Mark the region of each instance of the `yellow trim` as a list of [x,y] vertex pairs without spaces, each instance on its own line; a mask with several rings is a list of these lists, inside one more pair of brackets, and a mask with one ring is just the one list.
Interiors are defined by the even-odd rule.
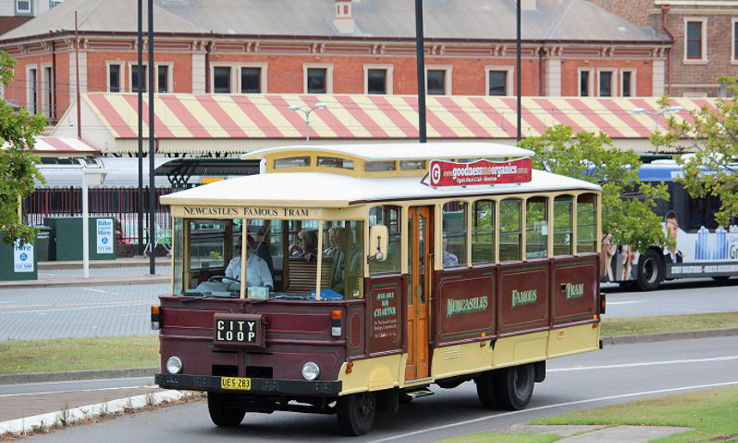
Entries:
[[247,286],[246,281],[247,271],[246,266],[247,264],[246,253],[248,246],[247,240],[248,230],[247,223],[247,219],[241,219],[241,250],[240,257],[241,257],[240,264],[240,278],[241,282],[239,286],[239,296],[242,300],[246,298],[246,288]]
[[404,372],[405,363],[407,356],[406,354],[394,354],[385,356],[353,361],[353,366],[350,374],[345,373],[349,364],[350,363],[344,362],[340,369],[338,380],[342,381],[342,390],[340,395],[345,395],[359,392],[372,391],[387,389],[399,386],[399,382],[401,374],[400,371]]

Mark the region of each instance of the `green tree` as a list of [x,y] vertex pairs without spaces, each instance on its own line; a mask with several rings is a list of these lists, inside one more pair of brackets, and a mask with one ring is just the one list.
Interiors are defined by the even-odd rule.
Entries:
[[[656,132],[649,138],[655,147],[667,147],[680,152],[689,151],[689,154],[676,156],[676,161],[683,166],[684,175],[679,180],[693,198],[703,198],[709,195],[717,197],[721,200],[721,208],[716,214],[716,219],[721,226],[727,227],[738,215],[738,102],[735,98],[738,94],[738,77],[722,76],[717,81],[726,84],[733,97],[716,99],[714,107],[704,106],[690,112],[693,122],[671,116],[667,120],[667,130],[663,132]],[[658,104],[663,109],[669,106],[669,97],[662,97]]]
[[657,199],[668,199],[667,187],[663,184],[655,185],[641,183],[637,173],[641,163],[638,155],[631,151],[623,151],[612,146],[612,141],[603,133],[583,131],[574,135],[571,126],[556,125],[547,129],[541,136],[527,138],[520,143],[520,147],[534,151],[536,155],[533,159],[534,168],[591,182],[602,186],[602,213],[603,233],[611,233],[614,242],[633,245],[638,252],[644,252],[650,246],[666,246],[668,242],[660,219],[652,210],[657,204]]
[[[34,240],[34,229],[23,225],[18,218],[18,209],[19,199],[28,195],[33,192],[35,186],[34,179],[44,181],[36,166],[38,159],[31,151],[34,145],[34,136],[41,134],[46,123],[41,115],[31,116],[25,109],[21,109],[17,112],[8,104],[4,100],[0,100],[0,142],[3,146],[0,150],[0,228],[4,233],[3,242],[12,243],[18,238],[23,244]],[[0,51],[0,80],[6,86],[13,77],[13,72],[16,62],[4,51]]]

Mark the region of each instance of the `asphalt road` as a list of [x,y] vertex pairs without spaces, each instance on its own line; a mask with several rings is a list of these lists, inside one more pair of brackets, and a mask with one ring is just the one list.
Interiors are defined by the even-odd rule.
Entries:
[[[479,406],[473,383],[466,383],[453,390],[444,390],[434,387],[436,395],[415,400],[411,405],[404,405],[397,415],[379,415],[371,434],[350,441],[382,441],[423,442],[483,431],[569,411],[645,398],[738,384],[738,336],[680,341],[611,346],[602,351],[549,361],[547,380],[537,385],[529,409],[516,412],[486,411]],[[335,415],[326,416],[279,412],[270,415],[248,414],[241,425],[234,429],[219,429],[210,422],[205,401],[122,417],[92,425],[75,427],[51,434],[34,437],[36,441],[87,443],[107,442],[154,441],[183,443],[205,441],[273,441],[294,440],[327,442],[342,439],[337,430]]]

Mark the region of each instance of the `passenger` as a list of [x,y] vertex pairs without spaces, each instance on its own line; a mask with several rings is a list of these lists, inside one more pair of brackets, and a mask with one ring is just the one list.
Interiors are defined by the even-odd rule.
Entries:
[[448,240],[445,235],[443,239],[443,244],[442,263],[444,268],[449,267],[454,267],[459,265],[458,257],[452,253],[447,251],[448,245]]
[[323,257],[333,259],[332,270],[333,281],[331,283],[331,288],[343,294],[345,285],[344,267],[345,249],[345,235],[344,228],[338,227],[331,227],[328,231],[327,235],[329,247],[323,251]]
[[[246,266],[247,270],[246,283],[247,287],[268,287],[272,291],[274,286],[272,275],[266,262],[255,254],[250,253],[247,249],[247,261]],[[236,246],[236,255],[232,258],[227,267],[225,273],[226,279],[231,280],[230,286],[234,286],[240,289],[241,275],[241,257],[240,259],[241,248],[240,244]]]
[[317,256],[317,233],[313,230],[302,230],[298,232],[296,240],[289,248],[289,253],[292,258],[301,258],[307,261],[313,261]]
[[323,251],[323,255],[326,257],[333,257],[338,254],[342,254],[345,248],[344,239],[344,228],[338,227],[331,227],[328,231],[328,243],[329,247]]
[[269,272],[273,274],[273,261],[268,246],[264,240],[267,236],[270,224],[270,221],[266,221],[265,225],[261,226],[255,238],[249,233],[247,237],[248,246],[250,251],[266,262],[269,268]]

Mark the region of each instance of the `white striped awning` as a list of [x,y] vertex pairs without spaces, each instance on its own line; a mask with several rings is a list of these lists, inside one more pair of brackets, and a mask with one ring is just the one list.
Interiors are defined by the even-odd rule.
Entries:
[[41,136],[35,138],[35,145],[32,152],[41,155],[50,155],[55,156],[63,154],[69,154],[82,156],[99,154],[99,150],[80,139],[75,137],[61,137]]

